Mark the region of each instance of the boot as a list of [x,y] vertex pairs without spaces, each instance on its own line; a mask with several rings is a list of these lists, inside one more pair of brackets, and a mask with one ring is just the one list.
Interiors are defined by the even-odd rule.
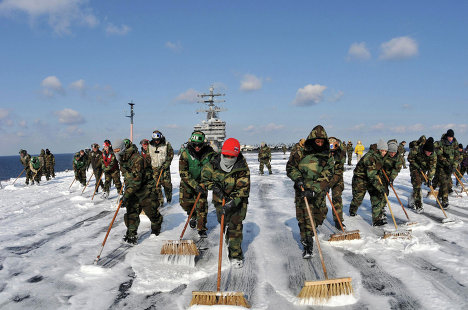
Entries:
[[[341,227],[338,221],[335,221],[335,227],[339,230],[341,230]],[[341,221],[341,223],[343,227],[343,229],[346,229],[346,227],[343,221]]]
[[136,245],[138,239],[136,235],[130,235],[126,234],[123,239],[126,242],[132,245]]
[[202,230],[198,231],[199,238],[203,239],[206,238],[207,238],[207,234],[205,230]]
[[420,214],[424,211],[422,205],[423,204],[419,201],[420,202],[415,202],[414,207],[415,212],[419,214]]
[[303,246],[303,252],[302,257],[305,259],[309,259],[312,257],[313,245],[312,236],[307,236],[305,240],[301,240],[301,242]]
[[382,226],[386,224],[387,224],[387,222],[386,218],[382,218],[373,223],[373,226]]
[[237,269],[243,268],[243,266],[244,264],[242,259],[234,258],[230,260],[232,266]]
[[101,194],[101,198],[106,199],[108,199],[109,196],[109,192],[108,191],[104,191],[102,195]]
[[153,235],[157,236],[161,233],[160,232],[159,230],[153,230],[152,229],[151,234],[155,234]]
[[190,220],[189,224],[192,229],[195,229],[197,224],[197,219],[193,217],[190,219]]
[[442,200],[441,204],[444,210],[448,209],[449,208],[449,204],[448,200],[444,200],[446,199]]
[[354,217],[357,215],[356,211],[350,209],[349,212],[349,216]]

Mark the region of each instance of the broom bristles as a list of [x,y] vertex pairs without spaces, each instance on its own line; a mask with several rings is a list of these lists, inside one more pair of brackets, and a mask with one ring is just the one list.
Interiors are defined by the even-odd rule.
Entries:
[[244,296],[244,293],[240,292],[219,292],[197,291],[192,291],[192,298],[190,306],[195,305],[228,305],[239,306],[247,308],[251,308]]
[[390,238],[393,239],[412,239],[411,230],[406,230],[408,231],[394,231],[392,232],[388,231],[384,232],[384,234],[383,238],[386,239]]
[[330,235],[330,239],[327,241],[339,241],[352,240],[356,240],[361,239],[359,230],[356,230],[352,231],[347,231],[342,233],[338,233]]
[[298,296],[298,298],[305,299],[310,299],[318,301],[318,302],[327,300],[334,296],[347,295],[353,295],[352,281],[350,277],[346,278],[331,279],[318,281],[306,281],[303,287]]
[[166,243],[162,246],[160,254],[163,255],[191,255],[198,256],[199,252],[197,247],[193,241],[194,240],[179,240],[175,241],[166,241]]

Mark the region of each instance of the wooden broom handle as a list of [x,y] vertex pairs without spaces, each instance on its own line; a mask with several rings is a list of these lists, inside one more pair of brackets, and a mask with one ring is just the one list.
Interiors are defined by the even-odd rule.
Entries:
[[163,172],[163,170],[161,167],[161,171],[158,177],[156,185],[156,188],[158,188],[159,183],[161,176]]
[[460,175],[463,179],[463,181],[464,179],[466,183],[467,181],[458,169],[456,167],[456,170]]
[[330,196],[328,192],[326,194],[331,205],[336,217],[338,221],[342,231],[345,232],[345,231],[340,218],[335,208],[333,203],[332,202],[332,198],[331,200]]
[[[224,222],[224,211],[221,216],[220,227],[220,240],[218,262],[217,284],[217,292],[220,292],[221,281],[221,277],[222,257],[223,238]],[[223,198],[222,204],[222,208],[224,208],[225,202],[225,198]]]
[[[466,191],[465,187],[463,183],[460,179],[456,174],[455,171],[453,174],[456,178],[458,180],[459,184],[461,184],[462,187],[464,192],[468,195],[468,193]],[[460,171],[459,174],[461,175]],[[457,171],[459,170],[457,169],[456,169]]]
[[[395,229],[398,230],[398,226],[397,226],[395,218],[391,208],[391,206],[387,196],[385,192],[383,193],[388,205],[390,212],[392,216],[393,221],[395,226]],[[377,174],[377,177],[381,185],[383,186],[383,184],[379,176]]]
[[83,188],[82,192],[83,194],[86,188],[89,184],[91,179],[94,174],[94,171],[93,171],[85,187]]
[[[441,205],[441,204],[432,186],[432,185],[430,186],[431,192],[436,199],[437,202],[445,217],[448,218],[448,217],[446,213]],[[420,171],[424,178],[427,183],[428,181],[428,180],[425,174],[424,174],[422,170],[420,170]]]
[[96,192],[98,188],[101,181],[102,175],[104,172],[101,172],[101,174],[98,181],[93,194],[92,199],[93,201]]
[[402,208],[406,216],[408,221],[410,221],[410,219],[400,199],[399,198],[399,197],[396,192],[396,191],[393,186],[388,177],[384,169],[382,169],[382,173],[383,172],[393,191]]
[[102,243],[101,249],[95,261],[97,264],[97,262],[99,259],[103,249],[106,243],[107,239],[112,227],[117,215],[122,204],[122,200],[120,200],[118,207],[111,222],[109,226],[105,237]]
[[182,232],[180,236],[180,239],[182,239],[188,225],[191,218],[193,214],[197,204],[200,198],[201,194],[202,193],[198,193],[196,200],[194,204],[188,217]]
[[13,183],[14,184],[17,180],[23,173],[25,171],[26,167],[25,167],[18,176]]
[[[325,265],[324,260],[321,249],[317,233],[315,226],[315,224],[309,205],[307,199],[307,197],[304,197],[304,199],[311,224],[315,237],[322,265],[324,273],[325,278],[328,280],[327,271]],[[305,188],[301,187],[301,190],[304,191],[304,189]]]

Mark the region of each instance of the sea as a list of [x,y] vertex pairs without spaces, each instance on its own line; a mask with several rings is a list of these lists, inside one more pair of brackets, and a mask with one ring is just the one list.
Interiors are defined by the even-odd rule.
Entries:
[[[24,168],[20,161],[20,155],[15,155],[13,156],[0,156],[0,181],[7,180],[18,177],[18,176]],[[59,172],[73,169],[73,159],[74,153],[69,153],[65,154],[54,154],[55,158],[55,172]],[[36,155],[30,155],[33,156],[38,156]],[[24,172],[22,176],[24,177]]]

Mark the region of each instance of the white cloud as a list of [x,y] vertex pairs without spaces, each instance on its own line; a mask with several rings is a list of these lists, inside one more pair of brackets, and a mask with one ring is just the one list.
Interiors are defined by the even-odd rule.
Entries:
[[363,123],[359,124],[358,124],[354,126],[351,128],[350,129],[350,130],[355,131],[359,131],[365,128],[365,124],[361,124]]
[[295,100],[291,103],[294,105],[301,106],[309,106],[318,104],[322,99],[323,97],[323,93],[327,87],[322,85],[317,84],[311,85],[313,84],[309,84],[302,88],[298,89]]
[[381,53],[379,57],[381,59],[388,60],[392,60],[405,59],[417,56],[418,54],[418,45],[416,41],[409,37],[405,36],[403,37],[394,38],[387,42],[381,43]]
[[164,127],[171,129],[176,129],[180,128],[180,126],[176,124],[169,124]]
[[256,127],[254,125],[251,125],[247,126],[247,127],[243,129],[243,131],[250,132],[251,132],[255,131]]
[[47,76],[41,83],[42,88],[43,86],[43,94],[47,97],[52,97],[57,93],[62,94],[62,96],[65,92],[59,79],[55,76]]
[[456,137],[457,133],[457,132],[466,133],[468,130],[468,124],[460,124],[451,123],[447,124],[441,124],[433,125],[432,127],[433,129],[442,130],[446,131],[446,130],[450,129],[454,130],[455,134]]
[[70,88],[78,91],[83,95],[85,95],[86,91],[86,88],[85,81],[82,79],[76,81],[71,83],[69,86]]
[[179,94],[175,99],[176,102],[185,103],[193,103],[197,101],[197,97],[198,93],[197,91],[191,88],[189,89],[183,93]]
[[358,43],[352,43],[348,51],[348,57],[347,55],[348,60],[367,60],[371,58],[371,54],[367,47],[365,42],[362,42]]
[[284,125],[272,123],[271,123],[267,124],[267,125],[263,127],[263,130],[267,132],[276,131],[284,128]]
[[182,50],[182,46],[180,41],[174,42],[169,41],[165,43],[165,47],[175,52],[180,52]]
[[379,123],[375,124],[375,125],[371,127],[371,129],[376,130],[383,130],[385,127],[386,126],[382,123]]
[[131,30],[131,28],[123,23],[120,27],[115,25],[109,22],[105,30],[108,35],[120,35],[122,36],[128,34]]
[[78,112],[74,110],[67,108],[60,111],[56,111],[54,114],[58,117],[59,122],[64,124],[71,125],[75,125],[85,123],[85,120],[82,115]]
[[258,90],[262,88],[262,80],[254,75],[250,74],[245,74],[242,79],[240,89],[243,91],[253,91]]
[[17,12],[25,13],[30,19],[32,23],[43,17],[47,18],[49,26],[59,35],[71,33],[71,27],[75,25],[83,25],[89,27],[94,27],[99,24],[99,20],[93,13],[91,9],[87,6],[88,0],[9,0],[5,0],[0,3],[0,13],[7,14],[13,14]]

